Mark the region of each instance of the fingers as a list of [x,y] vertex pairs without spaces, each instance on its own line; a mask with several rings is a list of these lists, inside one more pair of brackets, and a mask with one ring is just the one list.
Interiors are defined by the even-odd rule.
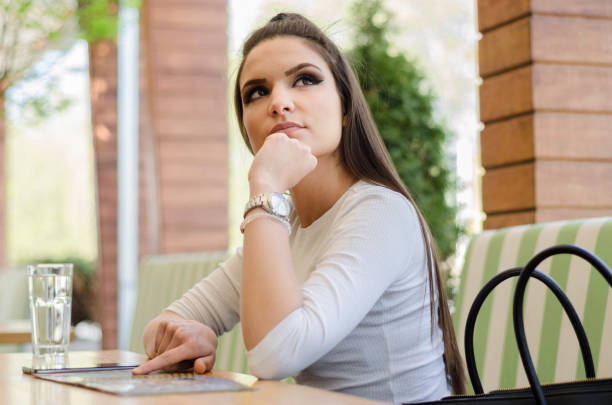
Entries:
[[161,338],[165,332],[163,330],[166,326],[166,322],[181,320],[185,319],[173,311],[165,310],[163,312],[147,323],[143,335],[143,343],[146,354],[151,358],[155,357],[157,353],[157,347],[159,344]]
[[161,321],[156,331],[155,338],[154,346],[152,351],[153,352],[148,354],[152,358],[156,357],[161,352],[159,349],[160,344],[164,337],[166,332],[166,329],[168,325],[168,321]]
[[194,362],[193,360],[184,360],[176,364],[162,368],[163,371],[172,373],[173,372],[177,372],[193,368]]
[[172,345],[177,329],[176,325],[169,321],[163,323],[165,327],[161,338],[156,346],[155,353],[153,357],[156,357],[160,354],[165,352],[174,347],[179,346],[176,344]]
[[199,358],[194,361],[194,371],[199,374],[202,374],[212,369],[214,365],[215,359],[215,354],[214,351],[211,355]]
[[213,330],[209,327],[194,321],[185,320],[183,321],[165,321],[158,329],[155,339],[158,342],[153,354],[153,359],[147,362],[133,370],[133,374],[145,374],[156,370],[163,369],[167,371],[176,369],[177,363],[183,361],[183,364],[178,364],[179,368],[191,367],[194,359],[204,358],[198,367],[204,372],[213,367],[215,356],[215,352],[217,345],[217,337]]
[[131,371],[135,375],[147,374],[151,372],[171,366],[183,360],[186,360],[187,349],[183,346],[180,346],[163,353],[155,358],[148,361],[136,368]]
[[311,153],[308,159],[309,165],[309,169],[312,170],[317,166],[318,162],[318,161],[317,157],[312,154]]
[[264,139],[264,144],[267,142],[271,142],[275,140],[276,139],[290,139],[286,133],[282,132],[277,132],[271,134]]
[[182,343],[181,334],[181,328],[187,321],[175,321],[169,320],[163,322],[159,329],[156,338],[156,345],[152,358],[156,357],[160,354],[180,345]]
[[249,170],[249,180],[251,184],[257,185],[262,184],[268,186],[269,189],[263,191],[276,191],[281,192],[294,186],[316,167],[318,162],[309,145],[296,138],[291,138],[283,133],[275,133],[270,135],[265,139],[264,144],[257,152]]
[[145,353],[149,358],[153,358],[155,353],[154,340],[147,340],[146,337],[143,340],[143,344],[145,352]]

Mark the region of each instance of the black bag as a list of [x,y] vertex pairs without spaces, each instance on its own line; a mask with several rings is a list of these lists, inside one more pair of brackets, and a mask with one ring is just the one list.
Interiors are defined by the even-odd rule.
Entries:
[[[467,368],[475,394],[471,395],[446,397],[439,401],[421,403],[446,405],[457,404],[483,404],[487,403],[499,405],[575,405],[579,404],[596,405],[612,405],[612,378],[596,379],[592,355],[584,329],[576,312],[565,294],[554,280],[535,268],[548,257],[559,254],[571,254],[583,258],[599,271],[612,288],[612,273],[600,259],[586,250],[573,245],[559,245],[544,250],[532,258],[524,268],[514,268],[496,275],[480,291],[470,309],[466,323],[465,334],[465,348]],[[577,337],[584,362],[587,379],[582,381],[546,384],[541,385],[535,371],[527,345],[523,319],[523,304],[526,286],[530,277],[534,277],[543,282],[556,296],[569,318]],[[485,299],[497,285],[508,278],[519,276],[514,293],[513,310],[514,329],[520,356],[531,388],[495,390],[485,394],[478,376],[474,354],[473,340],[474,328],[477,314]],[[612,344],[612,342],[602,342],[602,344]]]

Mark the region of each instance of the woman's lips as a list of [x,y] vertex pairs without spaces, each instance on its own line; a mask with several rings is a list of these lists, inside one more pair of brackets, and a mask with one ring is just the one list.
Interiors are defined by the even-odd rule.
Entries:
[[295,132],[301,129],[304,129],[301,127],[294,126],[292,127],[287,127],[282,130],[274,132],[281,132],[287,134],[285,135],[290,135]]
[[283,122],[285,123],[280,123],[276,125],[270,130],[269,134],[281,132],[286,134],[288,135],[298,130],[303,128],[303,126],[299,124],[292,122]]

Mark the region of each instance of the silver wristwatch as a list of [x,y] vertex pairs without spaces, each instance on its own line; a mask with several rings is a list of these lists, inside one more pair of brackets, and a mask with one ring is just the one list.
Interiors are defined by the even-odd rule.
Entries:
[[243,217],[245,217],[252,209],[261,207],[267,212],[287,220],[291,209],[291,203],[288,196],[277,192],[268,192],[266,193],[258,194],[249,200],[245,206]]

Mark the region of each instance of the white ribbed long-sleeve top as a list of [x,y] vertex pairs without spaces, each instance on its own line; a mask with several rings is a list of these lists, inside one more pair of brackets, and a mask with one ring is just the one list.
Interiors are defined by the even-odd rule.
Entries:
[[[432,335],[426,251],[415,210],[405,197],[384,187],[360,181],[349,188],[333,207],[308,227],[302,228],[293,214],[290,247],[295,274],[302,287],[303,305],[291,313],[267,334],[247,355],[250,372],[261,378],[279,379],[294,375],[298,383],[394,403],[436,400],[450,393],[444,366],[442,334],[436,319]],[[232,329],[239,319],[242,252],[239,248],[226,262],[167,308],[184,317],[199,321],[209,326],[219,335]]]

